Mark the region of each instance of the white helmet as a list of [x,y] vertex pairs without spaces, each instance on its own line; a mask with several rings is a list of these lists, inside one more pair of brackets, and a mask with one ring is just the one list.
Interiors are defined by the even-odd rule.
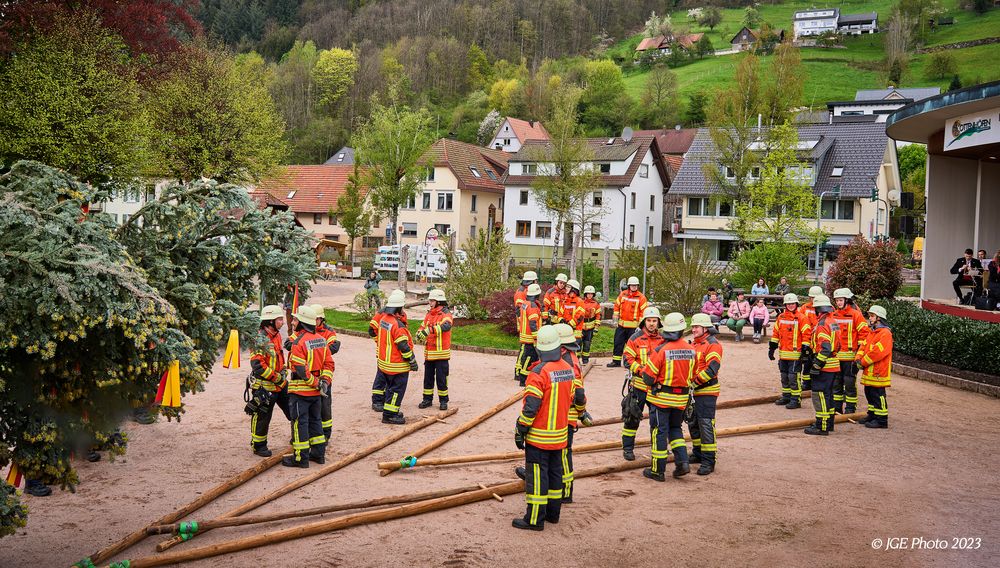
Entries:
[[663,323],[664,330],[668,332],[673,332],[684,331],[686,328],[686,322],[684,317],[681,313],[673,312],[668,314]]
[[269,321],[284,317],[286,315],[279,305],[266,305],[260,312],[260,322]]
[[691,323],[692,326],[700,326],[706,328],[710,328],[714,327],[714,325],[709,314],[703,313],[697,313],[692,316]]
[[567,282],[567,277],[564,273],[560,273],[556,276],[555,281],[558,282]]
[[851,299],[854,295],[850,289],[845,287],[846,288],[839,288],[834,291],[834,299],[840,298]]
[[634,285],[639,287],[640,283],[640,282],[638,278],[634,276],[628,278],[627,285],[630,286]]
[[431,290],[429,294],[428,299],[440,302],[447,302],[446,297],[444,291],[439,288]]
[[308,325],[315,325],[317,316],[311,306],[307,305],[301,305],[297,313],[293,314],[300,323]]
[[567,324],[563,323],[559,323],[554,326],[559,334],[560,340],[563,345],[575,344],[576,340],[573,328]]
[[799,304],[799,299],[797,295],[793,293],[789,293],[784,296],[783,300],[783,304],[787,305],[788,304]]
[[311,304],[310,307],[316,315],[316,318],[321,318],[325,319],[325,307],[321,304]]
[[534,284],[529,285],[526,292],[526,296],[538,296],[542,294],[541,287],[536,283],[532,283]]
[[813,298],[813,308],[819,308],[824,307],[828,308],[832,307],[829,297],[825,295],[821,294]]
[[580,284],[577,280],[573,279],[572,279],[567,282],[569,287],[575,290],[579,291],[580,289]]
[[547,352],[556,350],[561,346],[561,342],[559,334],[555,327],[556,326],[546,325],[547,326],[542,326],[537,335],[536,348],[538,352]]
[[387,300],[386,307],[393,308],[402,308],[405,303],[405,294],[402,290],[396,289],[391,292]]
[[874,314],[884,321],[887,321],[887,312],[885,308],[879,305],[873,305],[869,308],[868,312]]
[[596,296],[596,291],[594,287],[589,285],[585,287],[583,291],[584,295],[589,294],[595,294]]
[[808,295],[813,298],[818,296],[823,295],[823,289],[819,286],[813,286],[809,288]]
[[662,319],[660,312],[658,308],[654,306],[650,306],[646,308],[643,314],[643,320],[650,318]]
[[526,271],[523,276],[522,280],[525,281],[537,281],[538,277],[535,271]]

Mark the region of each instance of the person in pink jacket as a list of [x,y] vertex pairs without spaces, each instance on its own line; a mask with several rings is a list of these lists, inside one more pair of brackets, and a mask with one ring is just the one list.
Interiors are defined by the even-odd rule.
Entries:
[[742,341],[743,337],[742,330],[749,320],[751,309],[750,304],[746,301],[744,292],[742,290],[737,292],[737,297],[729,303],[728,318],[725,323],[735,334],[737,342]]
[[759,298],[751,310],[750,315],[750,321],[752,322],[754,329],[754,343],[759,343],[763,332],[763,328],[767,326],[770,319],[768,310],[764,303],[763,298]]
[[718,300],[718,296],[715,292],[710,293],[708,299],[703,304],[701,309],[702,313],[708,314],[710,317],[712,322],[717,324],[721,321],[725,309],[721,301]]

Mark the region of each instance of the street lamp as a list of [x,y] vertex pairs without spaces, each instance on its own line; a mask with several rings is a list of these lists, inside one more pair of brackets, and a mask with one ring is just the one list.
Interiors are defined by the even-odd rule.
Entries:
[[821,211],[823,199],[826,195],[830,195],[835,198],[839,198],[841,193],[840,185],[838,185],[832,190],[820,192],[817,208],[817,236],[815,256],[815,274],[814,283],[818,284],[820,269],[820,246],[819,235],[821,231]]

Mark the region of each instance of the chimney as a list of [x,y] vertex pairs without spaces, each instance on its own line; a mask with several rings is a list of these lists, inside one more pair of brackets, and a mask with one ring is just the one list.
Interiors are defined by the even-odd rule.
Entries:
[[528,123],[529,123],[529,127],[533,128],[534,126],[534,120],[529,120]]

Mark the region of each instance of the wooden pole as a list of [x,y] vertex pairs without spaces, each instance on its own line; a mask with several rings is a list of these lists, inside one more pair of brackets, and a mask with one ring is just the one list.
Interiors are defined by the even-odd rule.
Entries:
[[[458,407],[437,414],[426,417],[383,439],[368,447],[355,452],[333,463],[283,486],[266,495],[245,503],[223,514],[218,518],[236,517],[259,507],[353,463],[362,459],[410,434],[456,413]],[[157,551],[162,552],[184,541],[178,536],[157,544]],[[197,534],[202,534],[206,531],[201,531]]]
[[[325,533],[360,525],[397,519],[495,498],[494,494],[504,496],[523,492],[524,481],[514,480],[450,496],[431,499],[379,510],[362,512],[288,528],[192,549],[132,560],[129,568],[150,568],[197,560]],[[649,460],[638,460],[606,466],[579,470],[574,473],[576,479],[626,471],[649,466]]]
[[[148,526],[152,526],[172,523],[181,519],[200,509],[205,505],[231,490],[239,486],[280,462],[283,454],[292,451],[292,447],[286,447],[285,449],[259,462],[237,475],[207,491],[184,506],[162,517]],[[117,542],[102,549],[89,557],[92,563],[96,565],[115,556],[144,539],[147,535],[147,526],[133,532]]]
[[[222,518],[198,523],[198,531],[227,527],[250,525],[303,517],[312,516],[355,509],[363,509],[411,502],[448,496],[481,488],[483,484],[478,484],[451,489],[412,494],[406,494],[341,504],[331,505],[300,510],[294,510],[262,515]],[[147,527],[146,531],[147,535],[166,534],[178,534],[182,523],[173,523]]]
[[[380,476],[386,476],[393,472],[404,468],[409,463],[441,446],[519,401],[523,399],[523,391],[518,391],[506,399],[449,432],[443,435],[398,461],[392,462],[380,462],[378,466]],[[592,363],[582,373],[584,377],[593,367]]]
[[[419,460],[411,467],[436,466],[475,463],[491,461],[503,461],[523,458],[523,451],[506,452],[455,456]],[[729,437],[751,433],[775,431],[808,426],[814,422],[814,418],[783,421],[718,429],[716,437]],[[578,454],[622,448],[620,439],[611,441],[574,445],[573,450],[574,455]],[[858,413],[850,415],[837,415],[835,421],[840,422],[863,417],[866,413]],[[636,440],[636,447],[650,446],[650,439]],[[685,435],[685,441],[690,441],[690,435]]]
[[[768,395],[766,396],[754,397],[742,399],[725,400],[717,402],[717,410],[735,408],[772,403],[777,399],[777,395]],[[622,423],[621,417],[609,417],[601,419],[594,420],[590,427]],[[811,391],[803,391],[802,396],[806,398],[811,395]],[[648,412],[643,415],[644,419],[648,418]]]

